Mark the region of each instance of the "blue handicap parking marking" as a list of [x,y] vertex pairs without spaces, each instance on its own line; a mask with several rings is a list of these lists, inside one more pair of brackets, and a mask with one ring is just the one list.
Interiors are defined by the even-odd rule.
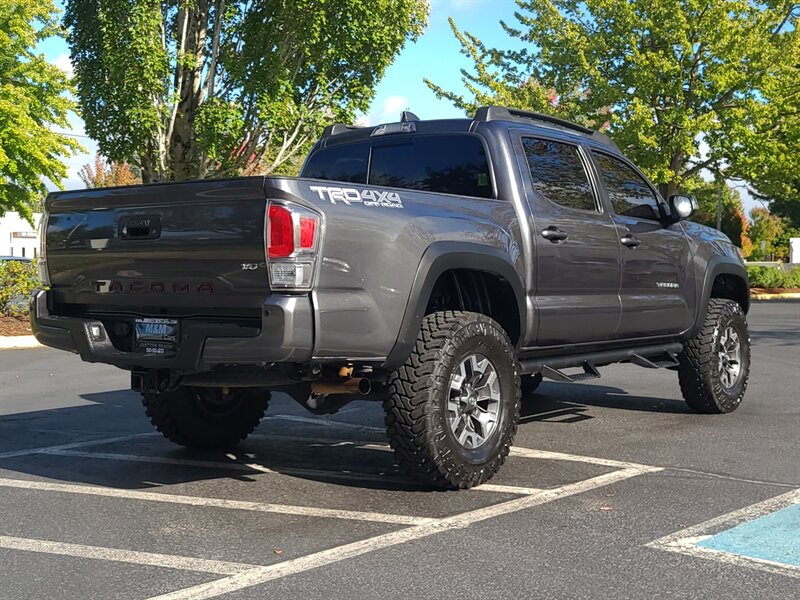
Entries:
[[765,560],[800,567],[800,504],[794,505],[739,525],[715,535],[697,544],[697,546],[751,558]]

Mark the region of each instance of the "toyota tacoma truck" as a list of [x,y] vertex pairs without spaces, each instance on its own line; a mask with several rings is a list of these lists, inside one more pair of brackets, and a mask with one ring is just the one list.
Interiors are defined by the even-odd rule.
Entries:
[[664,198],[607,136],[550,116],[499,107],[483,107],[470,119],[422,121],[406,111],[399,122],[367,127],[330,125],[308,155],[299,177],[249,177],[58,192],[47,196],[40,269],[44,287],[32,300],[32,328],[39,342],[128,370],[153,425],[170,440],[189,447],[220,448],[237,443],[253,431],[264,414],[272,391],[282,391],[315,414],[331,414],[355,398],[383,402],[388,436],[400,465],[432,487],[467,488],[488,481],[503,464],[515,436],[521,400],[545,378],[568,382],[599,377],[598,367],[618,362],[675,370],[684,401],[698,413],[728,413],[742,402],[749,374],[748,281],[738,249],[720,232],[687,220],[697,202],[687,195]]

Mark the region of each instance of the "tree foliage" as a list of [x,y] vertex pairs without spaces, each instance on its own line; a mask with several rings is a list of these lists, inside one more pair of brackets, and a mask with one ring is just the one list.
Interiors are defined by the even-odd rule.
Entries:
[[428,82],[435,93],[470,111],[477,104],[500,103],[558,114],[595,127],[607,125],[608,133],[647,173],[666,197],[708,167],[731,177],[744,170],[736,159],[744,143],[754,139],[754,124],[765,128],[776,125],[774,101],[784,93],[800,52],[797,3],[784,1],[712,0],[517,0],[516,26],[502,24],[509,36],[524,47],[514,50],[486,48],[478,39],[460,32],[451,20],[451,25],[462,46],[462,52],[474,60],[474,72],[461,72],[471,97],[455,94]]
[[732,242],[741,248],[745,257],[749,256],[752,251],[752,244],[749,234],[750,224],[745,214],[743,204],[739,192],[723,182],[706,182],[698,178],[684,187],[691,190],[699,202],[699,209],[692,215],[691,220],[712,227],[716,227],[717,219],[717,208],[721,198],[721,223],[720,230],[728,236]]
[[769,202],[770,211],[787,219],[793,227],[800,228],[800,58],[796,57],[795,64],[787,67],[787,75],[783,78],[784,87],[764,91],[771,100],[766,118],[763,114],[748,115],[746,125],[747,135],[743,140],[735,161],[740,176],[751,182],[756,196]]
[[750,230],[753,246],[753,250],[750,256],[751,260],[783,260],[789,253],[788,243],[782,243],[786,233],[786,224],[782,218],[769,212],[766,208],[758,207],[751,210],[750,215],[751,223]]
[[109,162],[96,153],[93,165],[87,164],[83,166],[79,172],[79,178],[83,181],[87,188],[92,188],[131,185],[141,183],[141,177],[131,166],[125,163],[115,162]]
[[67,0],[66,20],[80,103],[88,134],[99,142],[100,151],[111,160],[137,164],[145,181],[273,171],[308,148],[325,122],[354,120],[356,111],[365,111],[385,70],[406,42],[420,35],[427,18],[427,0],[127,0]]
[[51,0],[3,0],[0,4],[0,215],[9,210],[16,211],[30,220],[32,207],[47,193],[44,177],[58,186],[67,173],[67,167],[62,161],[81,147],[69,137],[52,132],[53,128],[69,128],[67,116],[73,105],[67,94],[71,87],[64,72],[47,62],[42,54],[36,54],[34,48],[41,41],[59,33],[56,23],[57,12]]

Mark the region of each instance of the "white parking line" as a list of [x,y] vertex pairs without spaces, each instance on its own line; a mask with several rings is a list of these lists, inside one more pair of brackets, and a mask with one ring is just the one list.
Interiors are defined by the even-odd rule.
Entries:
[[626,462],[594,457],[541,450],[518,447],[512,447],[509,455],[525,458],[579,462],[622,469],[648,467],[637,463]]
[[421,517],[319,508],[233,500],[149,492],[98,486],[84,486],[80,485],[0,478],[0,487],[88,495],[112,498],[130,499],[204,507],[231,509],[312,517],[318,517],[375,522],[400,525],[415,525],[431,523],[434,519]]
[[660,471],[660,467],[643,467],[621,470],[517,499],[434,521],[428,524],[408,528],[319,552],[283,563],[257,569],[215,581],[187,588],[155,597],[149,600],[198,600],[210,598],[341,561],[368,553],[433,535],[448,530],[467,527],[478,522],[540,505],[617,482],[646,473]]
[[91,440],[59,445],[43,447],[30,448],[0,453],[0,459],[17,457],[21,456],[44,453],[52,451],[66,450],[95,445],[99,445],[130,440],[145,437],[152,437],[158,434],[155,432],[146,432],[112,437],[108,438],[102,438]]
[[221,575],[234,575],[250,571],[261,566],[255,565],[222,561],[126,550],[34,539],[5,536],[0,536],[0,548],[81,558],[112,561],[190,571],[210,573]]
[[318,418],[279,414],[266,416],[263,420],[280,420],[317,425],[327,427],[350,429],[374,432],[385,435],[386,431],[385,428],[368,426],[345,422]]
[[800,579],[800,567],[758,558],[739,555],[696,545],[720,531],[725,530],[793,505],[800,503],[800,488],[789,492],[720,516],[687,528],[648,543],[646,547],[683,554],[694,557],[714,560],[731,565],[747,567]]
[[[74,450],[49,450],[42,454],[67,457],[173,465],[251,472],[257,472],[265,474],[305,477],[351,481],[376,482],[381,484],[392,483],[411,486],[419,486],[419,483],[411,479],[390,475],[371,474],[345,471],[334,471],[294,468],[288,467],[277,470],[252,462],[226,462],[175,458],[146,455],[135,455],[119,453],[73,451]],[[534,494],[540,492],[539,488],[512,486],[497,484],[483,484],[470,490],[475,491],[502,493],[517,495],[522,494]],[[236,454],[231,455],[235,460]]]

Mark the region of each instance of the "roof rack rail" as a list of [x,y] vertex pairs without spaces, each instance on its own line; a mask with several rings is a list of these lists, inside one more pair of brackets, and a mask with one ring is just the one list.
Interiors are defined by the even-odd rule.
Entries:
[[607,135],[564,119],[559,118],[548,114],[509,108],[498,106],[485,106],[477,109],[474,119],[476,121],[488,121],[499,120],[523,122],[530,121],[537,121],[546,123],[581,133],[590,136],[599,142],[617,149],[616,145]]

